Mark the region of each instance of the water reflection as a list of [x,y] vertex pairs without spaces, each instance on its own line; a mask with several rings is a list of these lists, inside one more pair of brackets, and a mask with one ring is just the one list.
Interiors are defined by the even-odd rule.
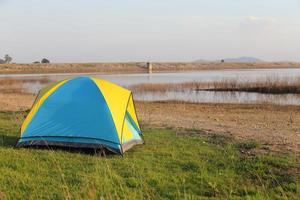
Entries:
[[134,99],[142,101],[161,101],[174,100],[187,102],[198,103],[228,103],[249,104],[261,104],[265,103],[281,105],[300,105],[300,95],[290,94],[279,95],[269,94],[252,93],[242,92],[225,92],[203,91],[190,91],[187,90],[183,91],[178,91],[156,92],[138,92],[134,93]]
[[34,94],[36,94],[45,86],[51,82],[45,83],[43,83],[39,81],[35,81],[33,82],[27,82],[23,83],[22,90],[23,88],[23,91]]

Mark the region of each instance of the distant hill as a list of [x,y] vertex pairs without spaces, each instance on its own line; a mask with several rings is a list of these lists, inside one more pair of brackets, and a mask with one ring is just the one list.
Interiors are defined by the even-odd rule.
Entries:
[[239,57],[237,58],[230,58],[222,59],[226,62],[234,62],[247,63],[255,62],[259,62],[263,61],[257,58],[251,57]]
[[[227,58],[223,59],[225,61],[223,62],[228,62],[243,63],[248,63],[259,62],[263,61],[259,59],[254,57],[239,57],[235,58]],[[214,60],[209,60],[200,59],[193,61],[199,63],[208,62],[220,62],[222,59],[213,61]]]
[[194,61],[195,62],[199,63],[206,62],[211,62],[209,60],[199,59]]

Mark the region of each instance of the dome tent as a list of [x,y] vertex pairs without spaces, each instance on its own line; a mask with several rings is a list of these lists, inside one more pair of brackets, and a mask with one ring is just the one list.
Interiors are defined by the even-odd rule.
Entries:
[[100,149],[104,148],[116,153],[122,154],[136,144],[144,143],[141,137],[141,131],[136,114],[132,95],[131,91],[104,80],[91,77],[77,77],[65,80],[49,85],[40,91],[35,101],[31,110],[21,126],[21,137],[17,144],[18,147],[39,146],[50,146],[73,147]]

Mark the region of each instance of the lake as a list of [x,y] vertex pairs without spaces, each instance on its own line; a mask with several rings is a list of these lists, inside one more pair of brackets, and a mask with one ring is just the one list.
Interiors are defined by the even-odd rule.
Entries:
[[[266,78],[289,79],[300,78],[300,69],[255,69],[251,70],[214,70],[185,72],[167,73],[139,74],[116,74],[108,75],[96,73],[88,74],[18,74],[0,75],[0,79],[10,79],[33,80],[23,84],[24,89],[28,92],[36,94],[42,87],[51,82],[75,76],[89,75],[100,78],[105,79],[125,87],[129,87],[133,85],[142,84],[169,83],[200,82],[214,82],[226,79],[237,79],[241,82],[246,81],[257,81]],[[197,91],[185,90],[175,91],[158,92],[140,91],[137,92],[133,91],[135,100],[150,101],[175,100],[197,103],[229,103],[252,104],[267,103],[285,105],[300,105],[300,95],[296,94],[287,94],[281,95],[265,94],[242,92],[226,92],[204,91]]]

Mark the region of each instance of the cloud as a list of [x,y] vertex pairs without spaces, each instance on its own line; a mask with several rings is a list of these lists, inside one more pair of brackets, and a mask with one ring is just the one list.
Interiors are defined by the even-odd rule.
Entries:
[[242,19],[239,25],[239,27],[242,32],[246,32],[250,34],[253,33],[257,34],[258,33],[262,33],[271,30],[275,22],[275,20],[271,18],[262,18],[254,16],[249,16]]
[[250,16],[246,18],[250,21],[258,21],[260,18],[254,16]]

